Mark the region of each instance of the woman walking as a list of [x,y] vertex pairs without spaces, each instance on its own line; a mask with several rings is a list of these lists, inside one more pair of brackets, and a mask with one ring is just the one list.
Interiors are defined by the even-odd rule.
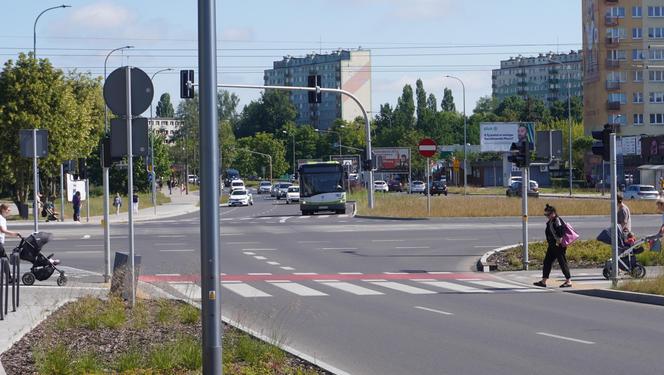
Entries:
[[73,212],[73,218],[74,222],[79,222],[80,224],[80,213],[81,199],[81,195],[79,191],[76,191],[74,195],[72,200]]
[[551,271],[553,261],[557,259],[561,269],[566,279],[564,283],[560,285],[561,288],[572,287],[571,277],[566,257],[566,247],[561,246],[561,240],[565,233],[565,227],[563,221],[557,214],[555,207],[546,204],[544,214],[548,219],[545,232],[548,245],[546,254],[543,263],[543,276],[541,280],[533,284],[536,286],[545,287]]

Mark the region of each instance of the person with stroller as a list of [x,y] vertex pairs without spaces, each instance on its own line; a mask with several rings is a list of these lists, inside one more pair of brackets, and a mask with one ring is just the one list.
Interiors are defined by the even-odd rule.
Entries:
[[53,202],[55,199],[55,197],[51,196],[44,204],[42,211],[42,216],[46,218],[46,222],[53,221],[57,221],[58,219],[58,214],[55,210],[55,207]]
[[562,288],[572,287],[570,272],[566,257],[566,247],[561,246],[561,240],[565,233],[565,226],[562,220],[558,215],[555,207],[546,204],[544,214],[547,218],[545,233],[548,245],[546,254],[543,263],[543,275],[541,280],[533,284],[536,286],[545,287],[551,271],[553,261],[557,259],[561,269],[566,279],[564,283],[559,286]]
[[622,194],[618,194],[617,197],[618,210],[617,213],[617,221],[622,231],[626,234],[630,234],[632,229],[631,220],[631,215],[629,207],[623,202],[623,198]]
[[0,257],[7,257],[6,251],[4,248],[5,236],[20,237],[20,235],[18,232],[14,232],[7,229],[7,223],[6,219],[9,215],[11,210],[8,205],[3,203],[4,204],[0,204]]

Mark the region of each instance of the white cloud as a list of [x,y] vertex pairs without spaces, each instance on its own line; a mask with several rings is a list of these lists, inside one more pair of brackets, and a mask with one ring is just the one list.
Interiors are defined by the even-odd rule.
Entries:
[[72,8],[72,12],[67,16],[66,24],[73,25],[83,28],[95,30],[115,30],[122,27],[136,23],[136,15],[132,13],[130,9],[114,4],[106,2],[99,2],[81,7]]
[[[417,20],[421,21],[439,19],[442,17],[448,17],[457,10],[457,4],[451,0],[341,0],[349,4],[348,7],[353,7],[362,6],[374,9],[381,9],[377,11],[383,13],[392,20],[397,19],[410,21]],[[340,0],[335,0],[333,3],[337,4]]]
[[250,41],[254,40],[254,29],[247,27],[229,27],[231,28],[226,28],[222,30],[221,35],[221,41]]

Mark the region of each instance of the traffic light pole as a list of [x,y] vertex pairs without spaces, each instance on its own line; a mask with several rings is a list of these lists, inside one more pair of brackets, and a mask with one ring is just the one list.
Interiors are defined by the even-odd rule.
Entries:
[[613,286],[616,287],[618,279],[618,240],[617,209],[617,180],[616,145],[616,133],[610,133],[610,167],[611,189],[611,233],[612,255],[612,272],[611,277]]
[[523,252],[523,270],[529,270],[528,237],[528,199],[529,177],[529,167],[525,166],[522,170],[522,230]]

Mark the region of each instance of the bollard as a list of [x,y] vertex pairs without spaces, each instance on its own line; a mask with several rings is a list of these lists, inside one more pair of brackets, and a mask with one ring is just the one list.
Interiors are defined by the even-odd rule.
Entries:
[[[115,252],[112,278],[111,279],[111,294],[117,296],[121,297],[125,300],[130,300],[132,295],[131,286],[132,288],[130,264],[130,257],[128,253],[122,252]],[[135,272],[134,289],[136,286],[140,269],[141,259],[141,255],[134,255],[134,262]]]

